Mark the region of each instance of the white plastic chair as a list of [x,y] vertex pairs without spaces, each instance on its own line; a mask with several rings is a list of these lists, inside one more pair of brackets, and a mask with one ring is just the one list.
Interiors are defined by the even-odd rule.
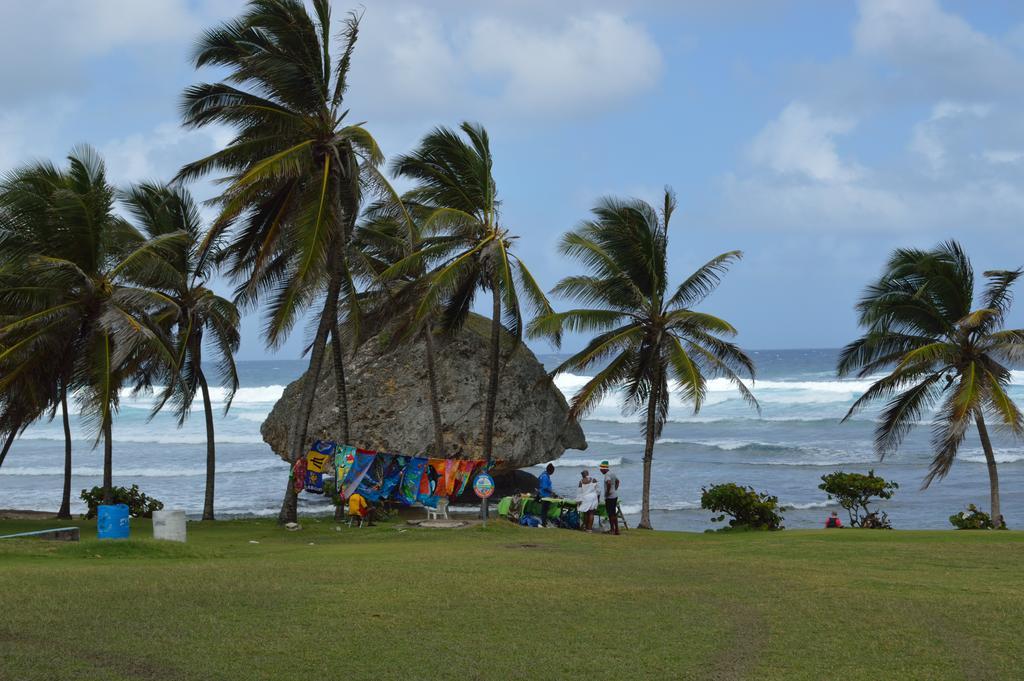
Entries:
[[448,509],[449,501],[445,498],[439,498],[436,508],[426,507],[428,519],[436,519],[439,517],[443,517],[444,519],[448,519]]

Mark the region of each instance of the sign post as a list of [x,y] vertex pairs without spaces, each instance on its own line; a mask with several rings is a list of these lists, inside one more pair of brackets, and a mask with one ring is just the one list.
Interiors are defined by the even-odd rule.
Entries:
[[[481,473],[474,479],[473,487],[475,494],[481,499],[483,507],[486,509],[486,504],[489,497],[493,494],[495,485],[493,478],[487,473]],[[483,522],[482,526],[486,528],[487,515],[486,510],[482,515]]]

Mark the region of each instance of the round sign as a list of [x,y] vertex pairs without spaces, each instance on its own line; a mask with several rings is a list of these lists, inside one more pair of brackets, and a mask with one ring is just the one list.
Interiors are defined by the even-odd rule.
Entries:
[[473,486],[474,491],[479,498],[484,499],[488,498],[493,494],[495,485],[493,478],[488,473],[482,473],[475,478]]

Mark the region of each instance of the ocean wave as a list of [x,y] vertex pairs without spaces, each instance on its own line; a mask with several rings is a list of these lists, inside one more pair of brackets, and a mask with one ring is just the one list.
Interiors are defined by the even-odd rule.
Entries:
[[[113,472],[116,478],[144,478],[151,477],[168,478],[206,476],[206,466],[184,467],[176,468],[155,466],[153,467],[121,468],[115,467]],[[217,474],[239,474],[258,473],[273,470],[287,470],[287,465],[284,461],[268,459],[269,460],[256,462],[233,462],[218,464]],[[63,476],[63,467],[20,467],[6,466],[0,469],[0,476]],[[102,467],[72,467],[72,475],[78,477],[100,477],[104,474]]]
[[795,503],[781,503],[780,505],[787,509],[799,510],[822,509],[832,507],[839,507],[839,503],[832,501],[819,501],[817,502]]
[[[700,509],[700,502],[688,501],[683,500],[672,502],[651,504],[650,511],[670,511],[693,510]],[[640,514],[642,508],[641,504],[621,504],[620,507],[624,515]]]
[[[119,432],[115,423],[113,434],[113,439],[115,446],[119,443],[146,444],[164,444],[205,445],[207,440],[204,434],[188,434],[180,431],[175,427],[168,427],[164,436],[155,433],[163,429],[155,428],[140,432]],[[216,435],[215,441],[219,444],[265,444],[258,432],[247,435]],[[49,433],[45,432],[35,433],[31,429],[18,439],[23,440],[64,442],[63,434],[58,433]],[[91,447],[91,437],[73,437],[74,442],[88,441]]]
[[549,463],[562,467],[598,467],[602,461],[607,460],[610,466],[620,466],[630,461],[622,457],[612,457],[607,459],[567,457],[564,456],[558,459],[538,464],[531,468],[544,468]]
[[[994,456],[997,463],[1014,463],[1024,461],[1024,453],[1001,453],[997,451]],[[987,463],[986,459],[984,454],[973,454],[969,455],[960,455],[956,458],[960,460],[973,463]]]

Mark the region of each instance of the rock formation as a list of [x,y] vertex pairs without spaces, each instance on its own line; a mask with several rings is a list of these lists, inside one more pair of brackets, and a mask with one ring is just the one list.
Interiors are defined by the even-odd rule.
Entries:
[[[433,429],[430,406],[424,342],[419,341],[385,352],[376,337],[367,342],[346,363],[351,444],[375,451],[438,456],[433,450]],[[519,345],[503,365],[496,409],[493,459],[502,461],[497,472],[529,466],[558,458],[567,449],[585,449],[587,445],[581,426],[567,419],[568,405],[533,353],[524,345]],[[473,315],[462,330],[454,336],[438,336],[435,343],[438,386],[446,452],[440,456],[482,457],[482,420],[487,372],[489,320]],[[318,383],[317,398],[309,422],[308,439],[338,440],[338,414],[332,361],[328,352]],[[278,455],[287,460],[287,435],[304,376],[289,385],[261,427],[262,437]]]

